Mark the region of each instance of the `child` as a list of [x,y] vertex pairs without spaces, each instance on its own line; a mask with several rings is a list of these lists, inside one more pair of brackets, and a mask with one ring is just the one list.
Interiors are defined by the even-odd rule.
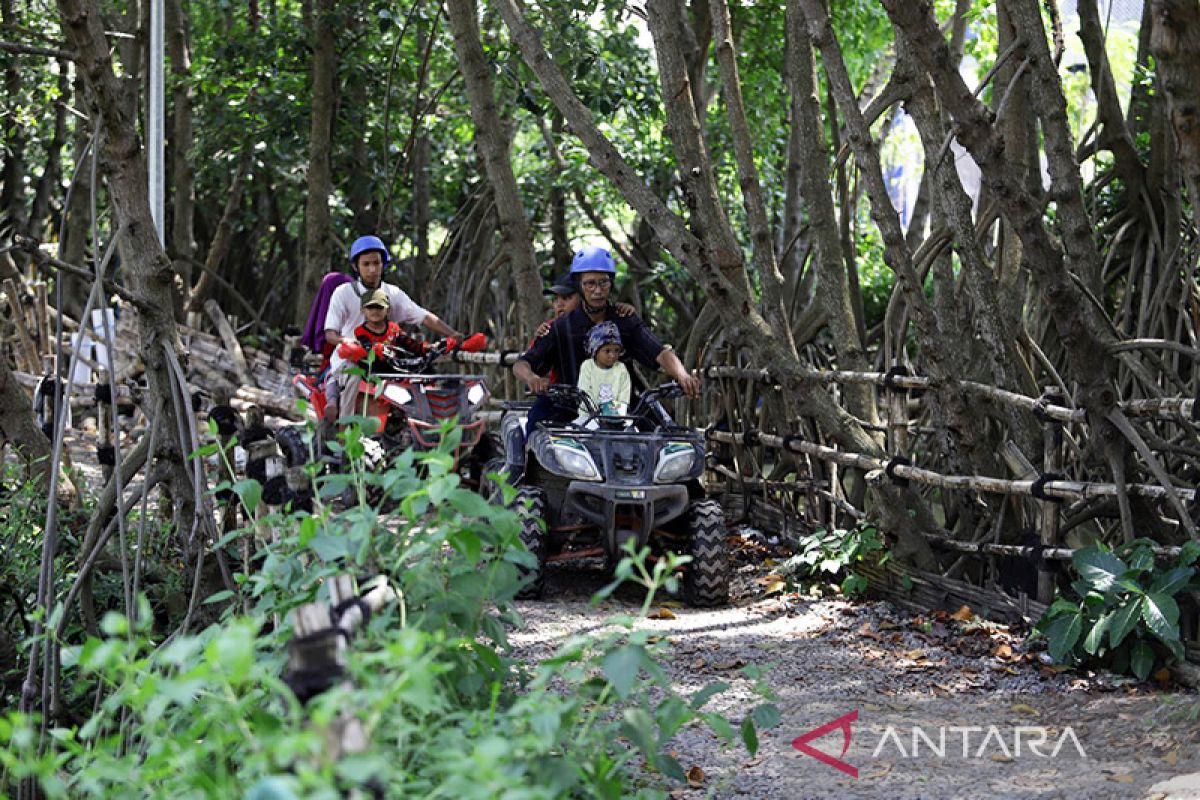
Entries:
[[[365,319],[364,323],[354,329],[355,343],[343,342],[338,348],[332,369],[326,380],[326,419],[331,422],[339,416],[348,416],[356,412],[354,406],[362,378],[347,371],[366,358],[369,352],[375,352],[376,361],[382,358],[386,346],[396,346],[415,354],[424,354],[430,345],[423,341],[405,334],[397,323],[388,319],[390,302],[387,293],[380,288],[365,292],[361,299],[361,306]],[[372,365],[367,364],[363,367],[369,373]]]
[[603,416],[621,416],[627,413],[631,391],[631,382],[627,368],[618,359],[624,353],[620,335],[615,322],[606,321],[596,325],[589,331],[586,343],[586,351],[591,358],[581,366],[577,386],[586,392]]

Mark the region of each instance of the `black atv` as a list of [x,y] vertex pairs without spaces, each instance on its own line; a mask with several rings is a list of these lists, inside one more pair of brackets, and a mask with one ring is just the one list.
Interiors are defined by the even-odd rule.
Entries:
[[542,592],[546,562],[603,555],[610,569],[621,559],[623,543],[632,539],[639,548],[648,544],[655,554],[671,551],[692,556],[683,576],[684,599],[693,606],[715,606],[727,603],[729,574],[723,518],[719,503],[705,498],[699,479],[706,465],[703,434],[677,425],[659,400],[683,395],[677,383],[669,383],[643,393],[627,416],[602,416],[586,394],[575,386],[551,385],[546,392],[549,400],[565,407],[586,409],[586,416],[566,424],[543,423],[519,446],[524,418],[518,407],[510,410],[501,423],[507,458],[503,470],[519,489],[513,505],[523,520],[521,539],[538,560],[537,568],[525,570],[529,580],[519,597],[536,597]]

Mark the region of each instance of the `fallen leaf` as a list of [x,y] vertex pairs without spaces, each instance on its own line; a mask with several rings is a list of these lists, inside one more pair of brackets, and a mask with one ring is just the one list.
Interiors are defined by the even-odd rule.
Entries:
[[692,667],[698,670],[706,668],[707,662],[702,658],[698,658],[693,662]]
[[744,661],[740,659],[733,659],[735,660],[715,663],[711,667],[716,670],[726,670],[737,669],[745,665]]
[[879,623],[877,627],[879,631],[892,630],[896,630],[902,628],[902,626],[896,624],[886,620],[884,620]]
[[764,590],[764,594],[768,595],[781,592],[786,589],[786,583],[781,580],[776,580],[767,585]]
[[1001,643],[994,648],[991,656],[1002,659],[1009,659],[1013,656],[1011,646],[1005,643]]
[[1168,667],[1163,667],[1152,675],[1153,680],[1162,687],[1168,686],[1171,681],[1171,673]]
[[867,620],[858,628],[856,632],[858,635],[872,639],[876,641],[882,641],[883,637],[871,629],[871,623]]
[[1023,703],[1019,703],[1010,707],[1010,710],[1014,712],[1026,714],[1033,716],[1037,716],[1041,713],[1035,708],[1030,705]]
[[991,757],[992,761],[1000,762],[1004,763],[1013,761],[1013,757],[1000,753],[994,753]]
[[705,778],[705,772],[698,766],[693,766],[687,771],[686,776],[689,784],[693,786],[700,786],[703,782]]
[[1162,757],[1162,760],[1170,766],[1174,767],[1177,765],[1179,754],[1178,748],[1171,751]]
[[673,612],[666,608],[660,607],[658,610],[648,615],[648,619],[664,619],[668,620],[677,618]]
[[1133,778],[1132,774],[1126,773],[1121,774],[1111,775],[1107,776],[1107,780],[1124,784],[1129,784],[1133,782]]
[[914,649],[912,650],[901,652],[900,657],[912,660],[916,660],[924,658],[925,655],[923,650],[919,649]]
[[968,605],[962,605],[957,611],[950,615],[950,618],[957,621],[964,622],[968,621],[972,618],[973,613]]
[[764,585],[768,585],[782,581],[782,577],[780,575],[773,573],[757,578],[757,582]]

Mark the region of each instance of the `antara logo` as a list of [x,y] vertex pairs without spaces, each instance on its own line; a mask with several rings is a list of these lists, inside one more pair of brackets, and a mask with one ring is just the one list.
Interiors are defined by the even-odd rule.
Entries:
[[[1001,755],[1010,758],[1020,758],[1024,751],[1040,758],[1056,758],[1066,743],[1070,743],[1081,758],[1088,758],[1085,750],[1071,727],[1063,728],[1056,741],[1051,738],[1054,729],[1029,726],[1015,727],[1009,737],[998,726],[939,726],[933,735],[922,726],[913,726],[909,737],[903,737],[894,726],[888,725],[870,756],[875,759],[890,749],[901,758],[917,758],[923,754],[943,758],[956,756],[961,752],[962,759],[991,757]],[[851,723],[857,720],[859,713],[857,709],[798,736],[791,742],[794,749],[854,778],[858,777],[858,768],[842,760],[852,743]],[[809,743],[835,730],[843,733],[843,746],[839,756],[835,757],[812,747]],[[956,739],[961,740],[961,748],[951,746]],[[971,733],[984,734],[972,742]],[[909,749],[905,747],[905,738],[911,742]]]

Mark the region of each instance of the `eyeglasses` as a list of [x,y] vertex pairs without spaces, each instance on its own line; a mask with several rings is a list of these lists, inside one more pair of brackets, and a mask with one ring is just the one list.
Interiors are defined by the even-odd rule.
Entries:
[[608,287],[611,283],[610,278],[603,278],[601,279],[590,279],[581,281],[581,286],[585,289],[599,289]]

